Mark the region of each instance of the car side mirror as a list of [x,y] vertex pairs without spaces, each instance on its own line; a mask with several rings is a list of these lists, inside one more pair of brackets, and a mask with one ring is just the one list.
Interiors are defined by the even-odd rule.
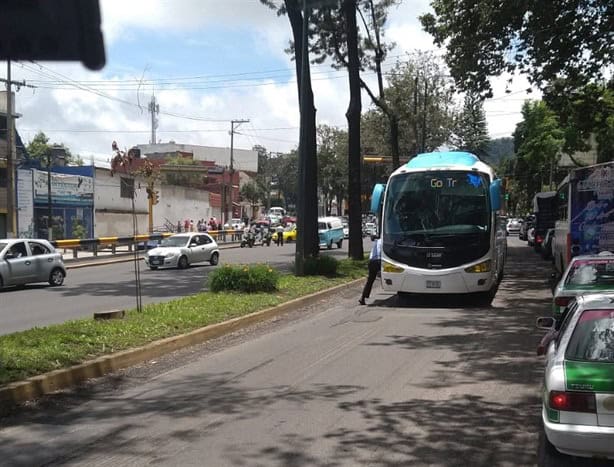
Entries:
[[554,327],[555,323],[555,319],[552,317],[538,317],[536,320],[536,328],[549,331]]
[[198,246],[199,245],[195,242],[191,242],[189,245],[190,248]]
[[4,257],[5,260],[14,259],[17,257],[12,253],[6,253]]

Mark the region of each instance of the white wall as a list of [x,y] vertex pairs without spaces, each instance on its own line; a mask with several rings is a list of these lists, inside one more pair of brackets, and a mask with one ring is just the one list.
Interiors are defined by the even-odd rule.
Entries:
[[[121,198],[120,190],[121,177],[126,175],[115,174],[112,178],[109,169],[97,167],[95,172],[94,187],[94,237],[111,236],[129,236],[133,235],[132,203],[130,198]],[[144,182],[137,179],[135,183],[135,210],[137,214],[138,233],[147,233],[148,227],[148,201]]]
[[193,220],[195,225],[199,219],[203,219],[208,220],[210,217],[215,216],[210,206],[209,199],[209,192],[207,191],[184,187],[171,185],[163,185],[159,190],[160,192],[159,203],[153,207],[154,211],[154,228],[162,227],[168,220],[176,227],[177,221],[181,221],[183,226],[184,219],[189,219]]

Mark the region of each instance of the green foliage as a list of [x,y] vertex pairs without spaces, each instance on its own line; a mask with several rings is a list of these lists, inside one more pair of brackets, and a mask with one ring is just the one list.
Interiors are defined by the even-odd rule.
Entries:
[[611,36],[612,26],[611,18],[614,14],[614,5],[611,0],[581,0],[572,2],[554,1],[504,1],[494,2],[490,0],[433,0],[430,5],[434,11],[420,17],[424,29],[432,35],[437,45],[446,47],[446,61],[455,80],[462,90],[478,92],[488,97],[492,97],[492,88],[489,80],[491,76],[518,71],[527,73],[532,83],[542,85],[560,76],[566,76],[576,84],[589,82],[599,78],[614,60],[614,49]]
[[[68,148],[61,143],[59,144],[49,144],[49,138],[40,130],[27,145],[26,150],[31,158],[39,161],[43,167],[46,167],[48,162],[48,157],[53,146],[60,146],[64,149],[66,158],[66,164],[77,165],[83,165],[84,162],[80,155],[73,155]],[[52,160],[52,165],[55,163]]]
[[465,96],[463,109],[455,120],[455,127],[453,141],[456,146],[460,149],[468,151],[481,156],[486,154],[489,141],[488,131],[485,114],[483,108],[483,101],[480,96],[474,93],[469,93]]
[[83,225],[82,220],[77,218],[74,218],[72,222],[72,237],[81,239],[85,238],[86,233],[86,229]]
[[266,264],[254,264],[252,265],[237,265],[239,266],[226,265],[217,269],[209,275],[209,286],[212,292],[232,291],[236,291],[248,293],[267,292],[271,292],[276,290],[280,276],[280,273]]
[[258,185],[255,181],[250,180],[249,182],[241,186],[240,193],[242,199],[248,201],[252,207],[258,204],[260,200],[265,198],[266,194],[262,187]]
[[[206,173],[194,173],[178,171],[174,172],[165,170],[163,175],[165,183],[171,185],[193,187],[202,187],[205,183]],[[166,160],[165,165],[184,166],[200,167],[201,165],[200,161],[188,158],[187,157],[175,156],[176,157],[171,157]]]
[[307,257],[304,261],[304,274],[307,276],[313,276],[317,275],[326,276],[334,276],[337,274],[337,270],[339,266],[339,261],[331,255],[321,255],[314,257]]
[[514,133],[514,143],[516,151],[516,161],[514,171],[514,176],[517,184],[516,188],[522,208],[527,210],[530,206],[530,202],[535,193],[542,191],[551,182],[556,183],[556,168],[564,141],[564,133],[561,129],[556,114],[542,101],[526,101],[522,109],[523,120],[518,124]]
[[222,294],[206,292],[162,303],[146,305],[141,313],[129,310],[124,320],[97,321],[90,319],[77,320],[0,336],[0,385],[76,364],[107,354],[144,345],[156,340],[178,335],[209,325],[245,315],[364,276],[366,269],[365,263],[343,260],[340,264],[339,275],[333,278],[320,276],[298,277],[291,275],[282,275],[279,280],[278,289],[275,293],[262,293],[250,294],[232,293]]
[[317,129],[318,145],[318,185],[325,198],[325,203],[327,214],[330,213],[332,204],[333,198],[337,198],[338,203],[348,196],[348,150],[347,131],[342,130],[326,125],[320,125]]
[[486,151],[489,155],[491,161],[495,164],[499,164],[508,158],[513,157],[514,153],[514,142],[513,138],[509,137],[504,137],[500,138],[496,138],[489,141]]
[[[418,53],[402,62],[398,61],[391,72],[386,90],[386,98],[394,112],[399,117],[400,141],[400,154],[414,155],[422,150],[431,151],[448,142],[454,125],[454,121],[457,111],[454,99],[454,90],[444,63],[431,53]],[[422,125],[426,116],[426,125]]]
[[[563,151],[573,159],[573,154],[578,151],[585,152],[593,150],[597,153],[597,163],[614,160],[614,78],[607,83],[593,83],[576,89],[566,80],[557,80],[551,83],[544,93],[544,100],[550,108],[556,113],[565,136]],[[578,165],[582,165],[582,161],[575,161]]]

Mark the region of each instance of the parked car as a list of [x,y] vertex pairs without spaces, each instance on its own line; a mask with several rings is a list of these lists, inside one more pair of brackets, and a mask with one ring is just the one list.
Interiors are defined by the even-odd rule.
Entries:
[[377,228],[375,223],[371,222],[367,222],[364,229],[365,235],[371,237],[371,240],[374,240],[377,235]]
[[527,235],[527,240],[528,246],[533,247],[534,247],[535,243],[535,229],[534,227],[530,227],[528,230]]
[[612,329],[614,329],[614,294],[598,294],[577,297],[558,328],[554,318],[550,317],[537,318],[537,327],[549,332],[545,348],[546,362],[542,406],[542,417],[545,435],[544,450],[548,456],[557,456],[558,452],[569,455],[587,457],[606,457],[614,460],[614,444],[612,438],[614,431],[614,350]]
[[506,229],[507,236],[508,235],[519,234],[522,223],[522,219],[512,218],[507,220]]
[[325,247],[328,249],[332,248],[333,243],[337,245],[338,249],[342,247],[344,236],[342,221],[336,217],[320,217],[318,220],[318,230],[320,247]]
[[[287,242],[296,241],[297,234],[296,225],[291,225],[293,226],[287,227],[285,228],[282,234],[282,236],[284,243]],[[275,242],[277,241],[277,237],[278,233],[274,232],[272,235],[272,241]]]
[[241,218],[232,218],[223,226],[225,230],[231,230],[229,229],[236,230],[240,230],[244,229],[245,225]]
[[552,228],[547,230],[547,232],[542,244],[540,253],[543,259],[547,260],[552,258],[552,249],[554,240],[555,230],[556,229]]
[[53,286],[61,286],[66,276],[66,270],[62,256],[46,239],[0,239],[0,288],[9,286],[24,285],[29,283],[46,282]]
[[614,254],[607,252],[603,252],[597,255],[586,255],[573,257],[560,280],[553,291],[553,314],[556,320],[560,320],[563,311],[569,304],[574,297],[583,294],[610,292],[614,293]]
[[212,265],[217,265],[219,261],[219,249],[217,244],[211,236],[205,233],[186,233],[173,235],[162,240],[160,246],[148,251],[144,261],[150,269],[154,270],[160,267],[175,267],[181,269],[185,269],[191,264],[208,261]]
[[522,240],[527,241],[528,239],[528,232],[533,226],[534,221],[535,217],[533,216],[527,216],[522,223],[520,227],[519,234],[519,239]]

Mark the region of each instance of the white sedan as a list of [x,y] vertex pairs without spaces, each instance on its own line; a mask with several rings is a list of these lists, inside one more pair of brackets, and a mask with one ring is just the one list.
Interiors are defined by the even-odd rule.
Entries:
[[159,247],[149,250],[145,258],[145,262],[150,269],[154,270],[160,267],[175,267],[181,269],[187,268],[190,264],[208,261],[212,265],[217,265],[219,260],[219,249],[217,244],[213,238],[205,233],[186,233],[173,235],[163,240]]

